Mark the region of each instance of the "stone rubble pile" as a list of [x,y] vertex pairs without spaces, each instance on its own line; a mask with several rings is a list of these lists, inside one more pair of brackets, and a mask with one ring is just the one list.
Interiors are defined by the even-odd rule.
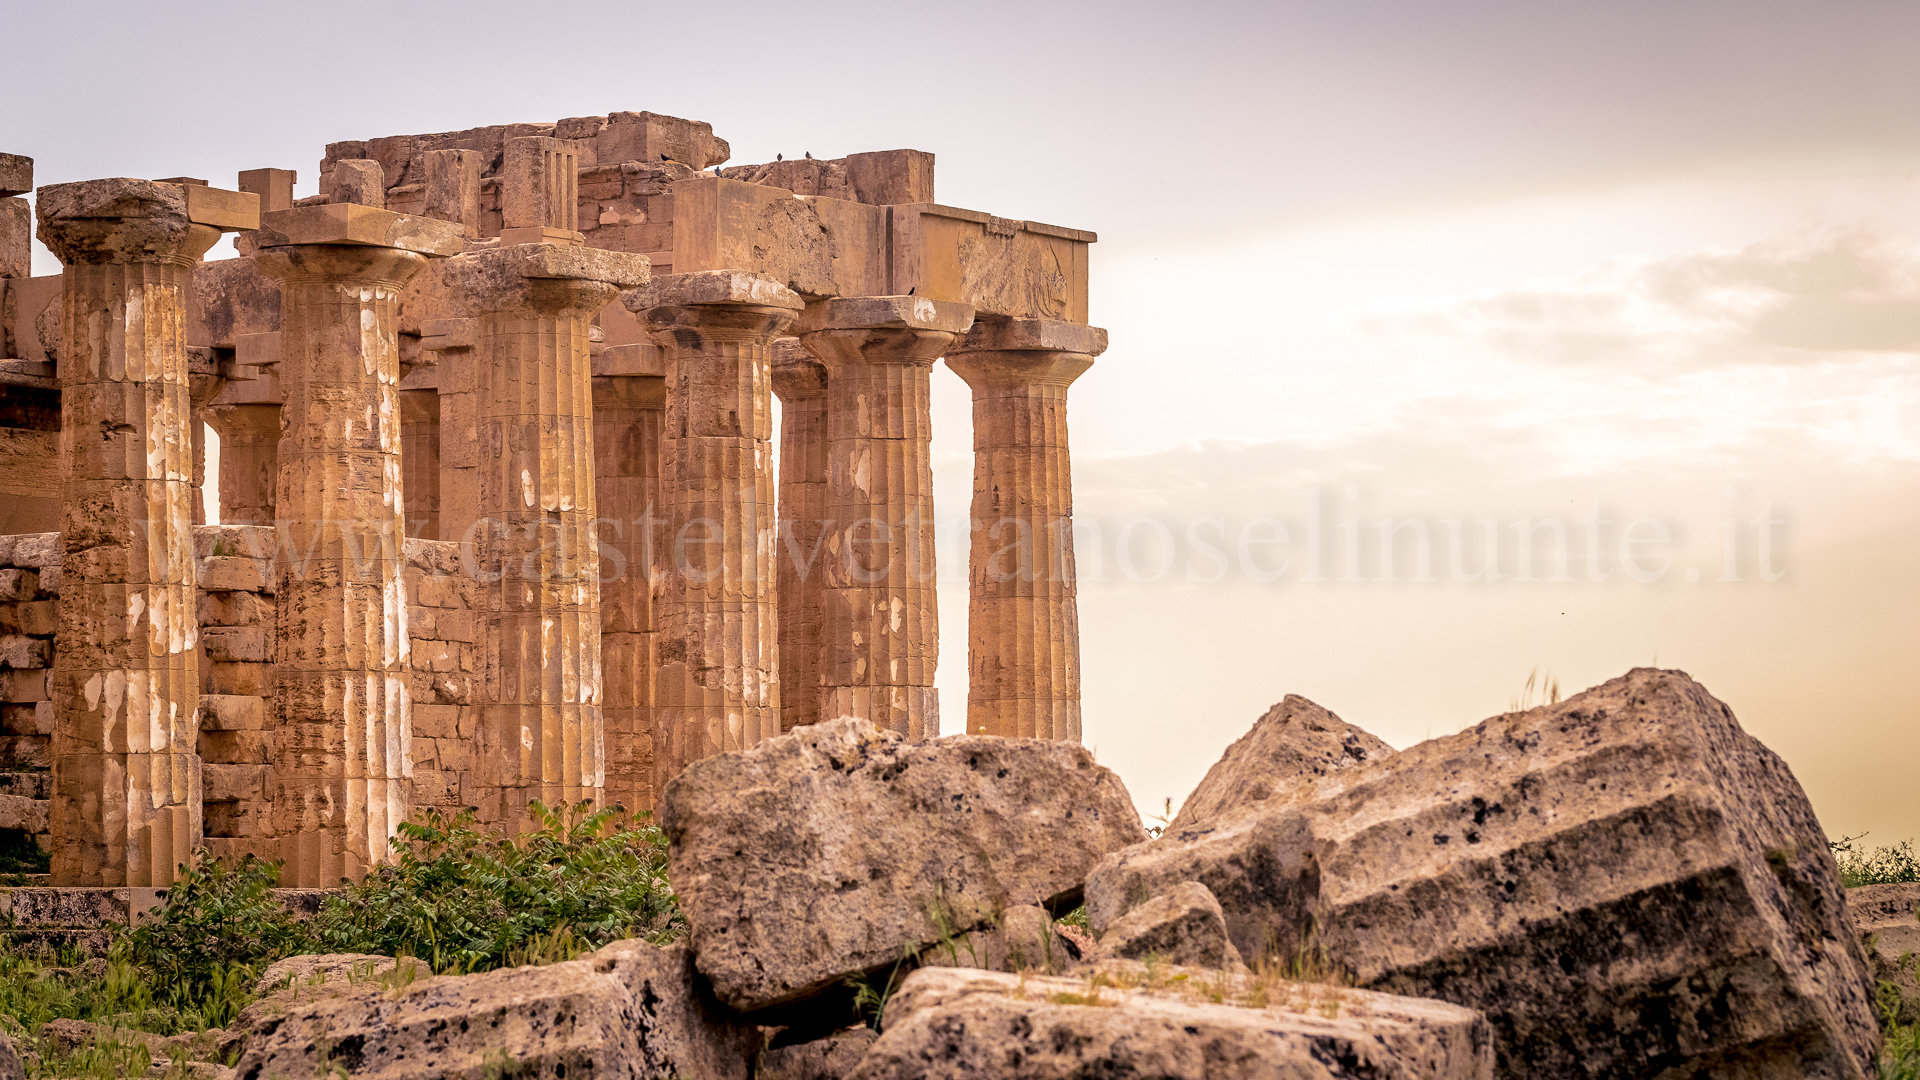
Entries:
[[[622,941],[576,961],[469,976],[371,982],[279,1001],[252,1017],[237,1080],[344,1071],[382,1078],[554,1076],[830,1078],[1363,1077],[1850,1078],[1874,1077],[1879,1046],[1866,939],[1878,942],[1881,972],[1912,958],[1920,897],[1910,885],[1859,891],[1853,913],[1808,801],[1782,762],[1741,730],[1728,709],[1682,673],[1641,669],[1558,704],[1502,716],[1397,753],[1298,697],[1279,704],[1211,772],[1175,828],[1148,840],[1118,778],[1070,743],[963,736],[916,744],[857,719],[826,722],[691,766],[664,793],[673,880],[691,931],[681,947]],[[1083,893],[1098,944],[1084,953],[1052,925]]]

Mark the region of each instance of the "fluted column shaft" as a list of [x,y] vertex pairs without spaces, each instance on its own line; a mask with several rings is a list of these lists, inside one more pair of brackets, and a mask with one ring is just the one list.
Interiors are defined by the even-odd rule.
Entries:
[[654,745],[657,791],[686,764],[723,751],[743,749],[780,732],[780,700],[774,598],[775,495],[771,448],[771,348],[791,324],[801,304],[797,295],[768,279],[721,271],[671,276],[625,298],[666,354],[668,395],[664,449],[666,520],[659,563],[663,583],[659,596]]
[[1105,347],[1105,332],[1089,327],[1015,320],[980,326],[949,354],[946,363],[972,387],[975,460],[969,567],[969,733],[1081,741],[1079,634],[1072,529],[1072,491],[1067,421],[1067,389]]
[[278,560],[273,824],[284,862],[281,884],[317,888],[360,877],[389,854],[389,839],[411,810],[410,652],[401,544],[404,537],[397,313],[402,286],[427,262],[421,254],[388,247],[315,244],[266,249],[259,258],[263,270],[281,279],[283,430],[277,453],[276,506],[282,551]]
[[480,678],[475,802],[483,819],[519,825],[534,798],[553,808],[601,800],[604,784],[600,586],[593,524],[597,514],[588,322],[624,285],[646,280],[645,259],[565,245],[517,245],[453,257],[446,267],[452,294],[478,319],[475,350],[480,448],[479,513],[474,549]]
[[277,458],[280,436],[280,406],[272,404],[211,405],[203,414],[219,436],[220,448],[218,477],[220,518],[223,524],[271,525],[274,519],[274,491],[277,480]]
[[166,886],[200,839],[202,782],[197,742],[197,591],[193,548],[191,407],[184,328],[192,267],[218,237],[218,229],[190,223],[180,186],[129,179],[48,186],[39,192],[40,237],[63,263],[62,421],[69,458],[63,493],[63,583],[53,650],[52,873],[56,886]]
[[778,651],[782,688],[780,724],[783,731],[819,721],[823,606],[823,539],[829,516],[827,490],[826,371],[797,340],[783,339],[775,345],[772,386],[781,403],[776,552]]
[[940,729],[937,690],[938,630],[930,437],[930,378],[933,363],[972,321],[972,310],[964,305],[903,297],[822,301],[810,306],[800,322],[801,340],[827,370],[827,516],[831,521],[819,566],[822,577],[821,719],[857,716],[917,740],[937,738]]
[[653,723],[656,629],[653,562],[658,546],[663,512],[661,443],[666,397],[664,376],[622,375],[593,379],[593,418],[601,552],[602,708],[606,738],[606,799],[635,814],[655,809]]

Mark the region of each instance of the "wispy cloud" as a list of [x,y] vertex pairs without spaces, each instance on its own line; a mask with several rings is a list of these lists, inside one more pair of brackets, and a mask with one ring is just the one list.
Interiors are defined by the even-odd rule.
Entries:
[[1356,329],[1388,338],[1444,338],[1477,346],[1497,358],[1658,374],[1731,366],[1824,364],[1920,351],[1920,249],[1868,231],[1854,230],[1776,238],[1735,250],[1702,250],[1660,258],[1618,258],[1570,278],[1547,280],[1434,300],[1370,307],[1356,315]]

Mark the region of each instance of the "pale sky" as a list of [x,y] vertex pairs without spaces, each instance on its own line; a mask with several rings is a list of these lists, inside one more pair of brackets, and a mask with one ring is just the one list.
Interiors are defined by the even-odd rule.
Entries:
[[[1871,832],[1870,844],[1920,836],[1920,689],[1905,675],[1920,640],[1920,370],[1920,66],[1920,8],[1910,3],[1457,3],[648,5],[395,2],[350,16],[236,3],[33,5],[0,0],[13,92],[0,119],[0,149],[35,156],[40,184],[109,175],[194,175],[229,185],[240,168],[295,167],[306,195],[326,141],[643,109],[709,120],[742,162],[908,146],[936,152],[941,202],[1095,230],[1092,312],[1113,346],[1072,391],[1077,513],[1082,523],[1086,737],[1146,808],[1180,797],[1270,703],[1299,692],[1401,747],[1506,709],[1536,669],[1570,692],[1649,662],[1691,671],[1796,770],[1831,834]],[[935,380],[936,486],[942,515],[964,516],[971,470],[966,388],[942,369]],[[964,724],[966,643],[962,548],[944,547],[942,703],[950,732]],[[1521,582],[1515,525],[1553,519],[1567,532],[1570,581],[1557,581],[1547,525]],[[1504,580],[1462,582],[1485,558],[1482,520],[1496,522]],[[1318,500],[1322,581],[1309,581],[1308,506]],[[1419,581],[1412,518],[1429,531],[1431,581]],[[1380,567],[1380,519],[1395,522],[1396,567]]]

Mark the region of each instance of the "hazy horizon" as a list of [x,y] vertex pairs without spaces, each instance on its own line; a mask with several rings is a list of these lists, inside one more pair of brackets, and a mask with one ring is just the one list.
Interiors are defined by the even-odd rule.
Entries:
[[[389,4],[376,19],[302,17],[244,4],[8,6],[19,88],[0,124],[0,150],[35,157],[37,184],[113,175],[192,175],[230,186],[241,168],[295,168],[305,196],[326,142],[643,109],[710,121],[739,163],[909,146],[937,154],[939,201],[1094,231],[1091,313],[1113,344],[1072,392],[1086,739],[1146,809],[1183,796],[1231,741],[1284,694],[1300,693],[1400,747],[1502,712],[1536,670],[1571,693],[1644,664],[1687,669],[1794,768],[1831,835],[1869,833],[1872,844],[1920,836],[1920,808],[1906,797],[1919,764],[1920,689],[1905,675],[1920,639],[1920,371],[1920,73],[1905,52],[1920,30],[1920,8],[1892,3],[1351,4],[1047,5],[732,5],[723,19],[696,9],[478,3]],[[942,368],[935,377],[935,495],[943,518],[965,517],[972,469],[966,387]],[[941,687],[946,731],[962,730],[966,700],[964,548],[943,544]],[[1484,565],[1484,520],[1501,536],[1501,580],[1459,580]],[[1627,528],[1644,519],[1669,537],[1623,548]],[[1566,532],[1569,581],[1557,573],[1550,520]],[[1539,539],[1524,581],[1517,534]],[[1426,581],[1414,555],[1421,527],[1431,547]],[[1396,562],[1380,559],[1383,519]]]

